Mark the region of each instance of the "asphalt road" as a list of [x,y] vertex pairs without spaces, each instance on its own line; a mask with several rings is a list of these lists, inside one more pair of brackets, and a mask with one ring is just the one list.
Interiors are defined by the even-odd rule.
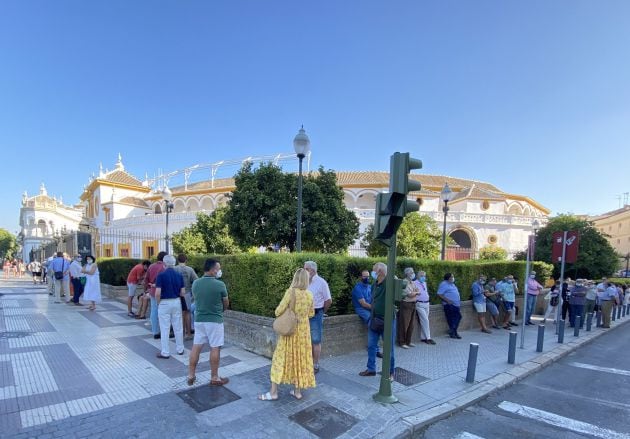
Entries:
[[492,395],[458,414],[429,426],[415,437],[429,439],[443,439],[447,438],[470,439],[512,438],[516,439],[533,438],[579,438],[630,439],[630,327],[624,325],[574,352],[558,362],[529,377],[517,384]]

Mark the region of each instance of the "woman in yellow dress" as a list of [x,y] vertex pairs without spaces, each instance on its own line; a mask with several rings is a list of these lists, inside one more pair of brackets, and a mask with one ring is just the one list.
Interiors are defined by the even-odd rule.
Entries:
[[278,384],[291,384],[296,388],[289,393],[297,399],[302,399],[302,389],[316,387],[312,356],[309,320],[314,314],[312,293],[308,290],[309,282],[309,276],[306,270],[301,268],[296,271],[292,283],[275,311],[275,316],[279,316],[290,306],[292,291],[294,291],[296,298],[294,311],[299,322],[293,334],[289,336],[278,335],[277,345],[273,355],[271,371],[271,391],[258,396],[260,400],[269,401],[278,399]]

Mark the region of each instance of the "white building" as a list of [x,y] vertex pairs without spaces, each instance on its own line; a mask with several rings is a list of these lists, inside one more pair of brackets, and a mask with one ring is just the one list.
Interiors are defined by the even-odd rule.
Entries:
[[64,204],[61,197],[59,198],[49,196],[43,182],[37,195],[29,197],[26,191],[23,195],[19,222],[21,230],[19,236],[22,242],[22,260],[29,262],[31,250],[41,247],[53,241],[55,237],[64,233],[78,230],[83,214],[83,206],[69,206]]
[[[545,223],[549,210],[529,197],[506,193],[489,183],[444,176],[417,174],[412,177],[422,183],[422,191],[410,195],[420,203],[420,213],[430,216],[441,224],[443,220],[440,192],[446,181],[456,195],[449,204],[450,209],[447,218],[447,232],[458,245],[459,251],[451,254],[451,258],[472,258],[479,249],[487,245],[497,245],[512,254],[525,248],[535,218]],[[102,172],[87,185],[81,197],[89,223],[97,232],[97,255],[114,256],[148,257],[164,249],[165,224],[164,205],[157,180],[141,181],[125,171],[120,156],[115,169],[109,172]],[[233,178],[212,178],[208,180],[171,187],[174,208],[169,217],[169,235],[193,223],[198,212],[211,212],[228,201],[227,196],[235,187]],[[338,171],[337,175],[339,184],[345,193],[345,205],[360,218],[360,232],[373,222],[376,194],[388,190],[389,176],[387,172],[354,172]]]

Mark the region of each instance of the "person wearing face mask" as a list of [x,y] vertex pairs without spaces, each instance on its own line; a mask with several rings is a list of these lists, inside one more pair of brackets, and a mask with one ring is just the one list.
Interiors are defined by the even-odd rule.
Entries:
[[101,303],[100,276],[95,258],[91,255],[87,255],[85,259],[87,264],[82,269],[82,273],[85,273],[86,280],[83,297],[85,301],[90,301],[92,305],[88,306],[88,310],[94,311],[96,307],[96,303]]
[[413,281],[415,274],[413,268],[407,267],[404,271],[405,277],[407,281],[407,285],[400,306],[397,332],[398,344],[404,349],[416,346],[411,341],[414,329],[414,325],[416,318],[416,309],[415,304],[420,291],[418,287]]
[[497,284],[496,289],[500,293],[505,311],[505,319],[503,323],[503,329],[510,330],[512,326],[518,326],[514,320],[515,318],[515,299],[517,288],[514,279],[512,275],[507,275],[502,281]]
[[309,319],[311,334],[312,352],[314,369],[314,373],[318,373],[320,369],[319,361],[321,352],[321,347],[323,335],[323,317],[332,303],[332,298],[328,283],[322,277],[318,275],[316,262],[312,261],[306,261],[303,267],[309,274],[309,289],[313,296],[313,304],[315,311],[314,316]]
[[436,345],[435,341],[431,339],[429,318],[430,310],[430,298],[428,293],[428,289],[426,281],[426,273],[423,271],[419,271],[416,280],[414,281],[418,287],[419,293],[416,298],[416,313],[420,325],[421,341],[427,344]]
[[484,286],[486,282],[486,278],[484,275],[480,275],[477,281],[472,284],[472,295],[473,305],[477,313],[478,321],[480,325],[481,332],[488,333],[488,334],[492,332],[486,326],[486,297],[484,293]]
[[543,288],[541,284],[536,281],[536,272],[532,271],[527,281],[526,294],[526,298],[525,315],[526,325],[532,325],[531,318],[534,311],[538,296],[542,292]]
[[[372,287],[372,309],[370,321],[368,325],[368,358],[366,370],[359,373],[361,377],[376,376],[376,356],[379,340],[384,337],[384,327],[386,292],[386,286],[385,282],[388,268],[386,264],[379,262],[373,265],[371,275],[374,280]],[[396,326],[396,320],[394,314],[392,325],[392,346],[390,362],[390,380],[393,380],[393,376],[395,365],[394,334]]]
[[585,319],[584,313],[584,309],[586,300],[587,289],[584,285],[584,279],[577,279],[574,287],[572,288],[569,300],[570,312],[570,327],[574,327],[576,323],[577,316],[581,316],[580,321],[580,328],[583,328]]
[[[372,306],[372,298],[371,291],[372,287],[370,283],[370,274],[368,270],[363,270],[361,274],[361,278],[354,287],[352,291],[352,303],[356,313],[366,325],[369,323]],[[377,350],[376,356],[382,359],[382,353]]]
[[459,339],[463,338],[458,334],[457,330],[462,317],[460,310],[461,298],[457,287],[455,284],[455,277],[450,273],[446,273],[443,278],[444,279],[440,284],[438,288],[437,294],[442,301],[444,312],[449,328],[449,334],[450,338]]

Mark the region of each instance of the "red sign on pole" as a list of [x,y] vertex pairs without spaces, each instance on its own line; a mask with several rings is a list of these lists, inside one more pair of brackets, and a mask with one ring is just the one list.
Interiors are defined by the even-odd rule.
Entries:
[[[577,261],[579,242],[579,233],[576,231],[568,231],[565,246],[566,246],[565,253],[565,261],[563,262],[573,263]],[[553,240],[552,251],[552,262],[554,263],[562,261],[563,247],[563,237],[565,232],[559,231],[553,233],[552,240]]]

